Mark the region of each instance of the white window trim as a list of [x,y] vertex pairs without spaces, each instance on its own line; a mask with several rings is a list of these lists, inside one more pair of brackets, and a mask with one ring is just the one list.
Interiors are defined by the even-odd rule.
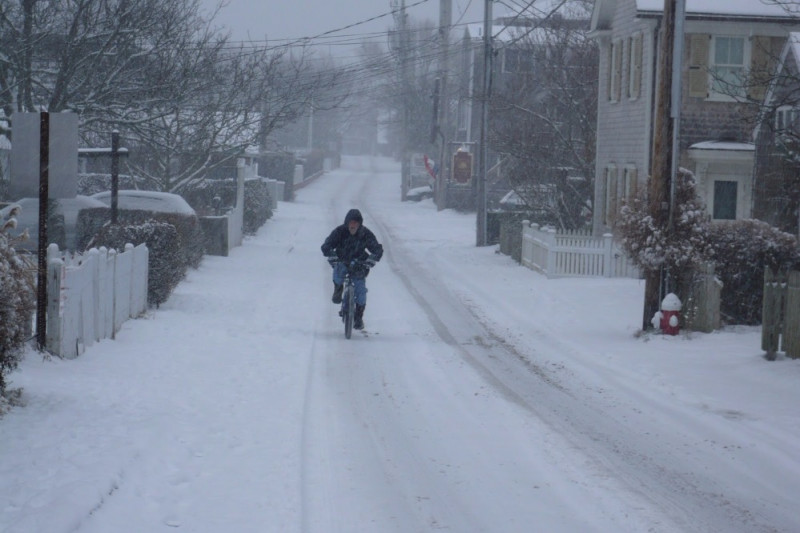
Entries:
[[708,67],[708,100],[712,101],[729,102],[738,101],[737,97],[714,91],[714,71],[716,67],[715,56],[716,43],[718,38],[734,38],[743,40],[743,69],[745,76],[750,67],[751,59],[751,39],[746,35],[712,34],[709,48]]

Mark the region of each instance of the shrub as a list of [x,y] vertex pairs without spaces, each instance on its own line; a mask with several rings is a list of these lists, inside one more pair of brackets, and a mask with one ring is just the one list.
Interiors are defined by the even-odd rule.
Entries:
[[[172,225],[178,231],[180,238],[178,250],[182,257],[182,271],[189,267],[196,268],[201,262],[205,249],[203,232],[197,217],[176,213],[166,213],[140,210],[120,209],[118,213],[118,221],[119,225],[136,226],[145,224],[152,220]],[[104,227],[110,218],[110,208],[93,208],[80,211],[77,222],[78,244],[78,249],[87,249],[95,238],[100,228]]]
[[89,246],[111,248],[122,251],[127,243],[138,245],[143,243],[149,248],[148,277],[148,306],[158,306],[166,300],[184,276],[187,270],[186,260],[182,252],[181,237],[175,226],[165,222],[153,220],[148,220],[141,223],[125,225],[112,225],[108,222],[97,233]]
[[259,175],[285,182],[284,193],[284,197],[278,200],[291,201],[294,196],[294,190],[293,186],[294,180],[295,158],[291,153],[284,152],[262,153],[258,159]]
[[712,254],[716,274],[724,284],[721,296],[721,312],[728,323],[756,325],[761,323],[764,275],[765,268],[782,271],[798,268],[800,261],[797,239],[792,235],[781,231],[764,222],[756,220],[736,220],[712,225],[709,232],[709,237],[714,244]]
[[30,333],[31,319],[36,306],[35,281],[36,267],[30,257],[17,254],[7,231],[14,226],[14,222],[0,222],[4,224],[0,228],[0,396],[6,393],[5,376],[16,368],[24,349],[25,342]]
[[[213,206],[217,197],[222,208],[230,208],[236,204],[236,181],[232,179],[221,179],[219,180],[205,180],[201,186],[192,189],[183,195],[187,202],[199,213],[210,215],[216,215]],[[260,178],[246,180],[244,194],[244,225],[243,230],[245,234],[252,235],[272,216],[271,197],[267,184]]]
[[223,211],[235,205],[236,199],[236,181],[230,177],[223,179],[208,179],[193,187],[184,191],[182,196],[197,213],[201,215],[214,215],[223,214],[215,212],[217,207],[223,210]]
[[636,265],[646,271],[654,271],[666,267],[676,284],[678,295],[684,300],[694,271],[700,263],[711,262],[714,266],[716,275],[724,283],[721,295],[721,312],[726,322],[737,324],[759,324],[761,320],[764,271],[766,267],[778,270],[786,270],[800,266],[800,254],[795,237],[758,220],[741,220],[711,223],[703,206],[696,197],[694,179],[689,173],[683,172],[676,188],[676,214],[674,218],[674,231],[670,233],[656,227],[648,211],[644,190],[620,210],[619,227],[623,237],[622,244],[627,254]]
[[622,246],[633,263],[643,270],[651,273],[665,267],[675,279],[684,279],[702,262],[708,261],[709,245],[708,233],[710,224],[704,205],[697,199],[695,178],[691,173],[682,169],[677,178],[675,193],[675,209],[672,232],[657,226],[651,215],[646,197],[646,189],[642,188],[634,198],[621,208],[618,220],[618,227],[622,236]]
[[244,202],[244,233],[250,235],[254,235],[260,227],[264,225],[268,219],[272,217],[271,198],[268,185],[261,179],[254,179],[245,181]]

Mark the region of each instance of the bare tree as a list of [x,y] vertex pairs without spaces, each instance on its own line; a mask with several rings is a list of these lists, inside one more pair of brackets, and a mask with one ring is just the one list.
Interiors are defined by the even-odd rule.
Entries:
[[550,223],[566,229],[581,228],[590,217],[595,157],[598,52],[596,45],[587,35],[589,8],[588,3],[572,1],[568,16],[552,13],[526,20],[525,24],[511,32],[513,43],[500,53],[505,54],[491,104],[490,142],[493,150],[505,155],[503,174],[526,207],[543,223]]
[[81,133],[86,146],[106,145],[109,131],[118,128],[132,151],[130,166],[151,189],[177,192],[203,179],[209,169],[239,155],[245,146],[260,144],[272,130],[299,117],[321,84],[335,83],[335,75],[309,76],[304,49],[235,46],[212,25],[214,12],[207,19],[200,10],[199,0],[65,0],[57,2],[41,0],[9,0],[0,4],[0,85],[0,104],[5,116],[0,118],[0,133],[8,133],[14,112],[44,109],[53,112],[69,110],[79,114]]
[[[389,32],[389,49],[383,61],[384,77],[377,83],[378,95],[387,110],[386,119],[382,124],[387,128],[389,141],[399,152],[402,147],[404,138],[408,140],[408,149],[412,151],[427,151],[430,147],[430,133],[433,105],[432,97],[436,75],[436,60],[438,56],[438,39],[435,26],[429,21],[416,21],[412,19],[403,27],[398,24],[398,28]],[[404,111],[408,112],[407,122],[402,119]]]

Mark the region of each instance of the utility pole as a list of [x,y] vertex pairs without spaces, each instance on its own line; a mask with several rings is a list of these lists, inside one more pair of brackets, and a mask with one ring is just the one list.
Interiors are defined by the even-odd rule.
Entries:
[[[670,109],[673,71],[681,68],[681,59],[675,57],[675,38],[676,4],[679,0],[665,0],[659,48],[658,81],[656,96],[656,110],[654,120],[654,135],[653,158],[650,176],[649,193],[649,209],[656,228],[669,231],[671,207],[671,198],[674,155],[673,150],[677,150],[678,146],[673,146],[673,138],[677,124]],[[659,309],[664,287],[665,273],[662,268],[660,271],[645,273],[645,291],[643,321],[643,329],[649,329],[652,325],[650,321]],[[676,107],[680,107],[679,100]],[[677,59],[677,64],[672,63]]]
[[400,43],[400,53],[402,84],[402,143],[401,166],[401,200],[405,202],[408,192],[410,179],[409,148],[409,134],[410,116],[409,103],[410,85],[408,63],[408,37],[405,0],[401,0],[399,37]]
[[476,246],[487,246],[486,181],[486,177],[488,166],[488,138],[489,104],[491,89],[492,59],[493,54],[491,33],[492,11],[492,0],[485,0],[483,33],[484,55],[483,60],[484,64],[482,106],[481,120],[479,166],[476,178],[476,192],[475,196],[476,208]]
[[435,184],[434,198],[439,209],[444,209],[444,192],[446,185],[445,181],[448,176],[447,165],[449,155],[447,151],[449,137],[449,96],[448,92],[450,28],[452,24],[452,0],[440,0],[440,16],[439,37],[440,41],[439,74],[440,83],[438,92],[440,104],[437,119],[441,141],[439,169]]

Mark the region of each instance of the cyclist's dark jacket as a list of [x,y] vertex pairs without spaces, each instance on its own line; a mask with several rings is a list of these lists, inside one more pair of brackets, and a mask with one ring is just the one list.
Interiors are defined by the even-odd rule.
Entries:
[[[321,247],[322,253],[326,256],[336,255],[342,262],[349,263],[353,260],[365,260],[370,256],[377,261],[381,259],[383,252],[383,247],[377,240],[373,232],[362,224],[363,220],[360,212],[356,209],[351,209],[346,215],[344,224],[336,227],[325,240]],[[361,224],[354,236],[348,231],[348,225],[351,220],[356,220]]]

